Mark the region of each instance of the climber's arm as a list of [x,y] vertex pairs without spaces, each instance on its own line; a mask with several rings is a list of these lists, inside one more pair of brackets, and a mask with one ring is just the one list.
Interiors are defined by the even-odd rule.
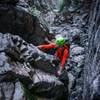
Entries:
[[64,51],[64,53],[60,66],[63,71],[67,58],[68,60],[69,54],[69,48],[66,48]]
[[21,59],[27,62],[32,62],[40,60],[46,62],[47,61],[48,63],[48,60],[51,64],[55,59],[56,61],[56,57],[52,56],[53,55],[48,55],[45,53],[41,51],[35,46],[31,44],[29,44],[21,38],[18,36],[13,36],[12,34],[11,38],[14,46],[14,49],[19,53],[17,54],[21,57],[18,59]]
[[51,49],[56,47],[56,44],[55,43],[51,43],[49,44],[39,45],[38,48],[43,49]]

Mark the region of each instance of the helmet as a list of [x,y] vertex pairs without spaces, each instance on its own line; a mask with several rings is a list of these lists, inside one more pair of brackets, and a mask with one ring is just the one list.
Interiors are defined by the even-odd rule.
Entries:
[[62,37],[58,37],[57,39],[56,37],[55,43],[59,46],[61,46],[65,44],[65,39]]

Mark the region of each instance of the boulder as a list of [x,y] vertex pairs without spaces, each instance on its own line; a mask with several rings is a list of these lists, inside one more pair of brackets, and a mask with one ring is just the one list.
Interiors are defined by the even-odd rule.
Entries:
[[55,100],[62,100],[60,99],[64,100],[67,100],[67,95],[68,97],[67,93],[69,93],[65,90],[67,90],[64,86],[64,84],[57,79],[58,78],[50,74],[48,74],[44,72],[39,70],[34,70],[36,71],[34,75],[33,76],[34,83],[30,88],[31,93],[35,93],[35,94],[39,96],[37,97],[41,97],[46,98],[46,100],[50,99]]

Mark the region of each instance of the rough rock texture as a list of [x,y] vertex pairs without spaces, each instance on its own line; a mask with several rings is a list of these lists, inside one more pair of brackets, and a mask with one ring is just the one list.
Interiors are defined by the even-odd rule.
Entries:
[[4,100],[25,100],[26,96],[25,98],[24,92],[22,88],[21,83],[16,81],[17,82],[10,82],[4,83],[6,82],[0,83],[0,99],[2,100],[6,99]]
[[[68,97],[66,97],[67,93],[64,84],[58,80],[55,76],[50,74],[52,71],[52,74],[55,74],[55,68],[57,68],[58,67],[54,66],[56,61],[57,61],[55,57],[51,55],[48,55],[44,53],[39,50],[34,46],[31,44],[29,44],[22,39],[18,36],[12,35],[7,33],[5,34],[0,33],[0,42],[1,46],[0,51],[0,60],[1,58],[0,65],[0,73],[1,93],[1,98],[8,98],[8,100],[12,97],[13,98],[18,98],[18,100],[24,100],[23,95],[24,95],[23,92],[25,92],[22,87],[25,85],[32,94],[33,95],[34,95],[46,98],[52,98],[55,100],[59,100],[62,98],[64,100]],[[16,81],[20,82],[22,83],[17,86]],[[39,71],[36,69],[41,69],[44,71]],[[37,64],[34,65],[34,62],[37,62]],[[27,67],[31,65],[31,66],[33,68]],[[19,98],[15,96],[19,95]],[[7,83],[9,87],[6,86]],[[40,63],[39,62],[40,60],[42,62]],[[48,70],[45,70],[46,67]],[[48,92],[51,91],[51,94]],[[51,72],[49,69],[51,68]],[[37,65],[38,63],[39,63],[39,65]],[[42,68],[43,66],[44,68],[44,69]],[[11,89],[11,92],[10,90],[8,89]],[[22,86],[20,85],[23,84]],[[7,92],[6,89],[8,90]],[[55,92],[58,91],[57,93]],[[59,96],[57,95],[60,94]],[[31,76],[30,74],[31,72]],[[9,91],[11,93],[8,92]],[[15,95],[14,93],[15,91]],[[39,67],[40,66],[42,67]]]
[[4,0],[4,1],[2,0],[0,3],[0,32],[5,33],[10,32],[8,33],[16,34],[22,37],[24,37],[22,38],[28,42],[34,43],[36,45],[40,44],[45,42],[45,34],[46,32],[48,36],[49,35],[48,28],[43,25],[36,16],[30,14],[29,9],[30,9],[29,5],[25,2],[21,0],[20,1],[18,0],[17,3],[18,4],[13,4],[12,1],[15,3],[16,0]]
[[[33,94],[42,98],[46,98],[42,100],[48,100],[47,98],[55,100],[66,100],[67,96],[70,100],[100,100],[100,77],[99,73],[100,73],[99,69],[100,65],[100,8],[100,0],[80,0],[78,9],[77,10],[75,3],[78,0],[68,0],[71,1],[70,5],[66,6],[62,14],[58,12],[58,0],[4,0],[0,0],[0,31],[2,36],[0,38],[1,43],[0,44],[0,99],[25,100],[28,98],[24,93],[23,87],[24,89],[23,83],[30,92],[29,94],[33,99]],[[65,38],[69,40],[70,46],[70,56],[66,64],[66,69],[68,73],[69,81],[68,87],[69,93],[69,97],[67,94],[67,90],[62,82],[57,79],[54,75],[51,75],[51,72],[55,73],[55,69],[54,65],[57,63],[54,57],[50,55],[47,56],[46,54],[40,52],[37,48],[32,45],[27,44],[25,41],[35,44],[36,45],[41,44],[45,42],[45,37],[53,38],[51,34],[44,34],[50,32],[55,34],[62,34]],[[8,32],[13,34],[17,34],[25,40],[24,42],[17,36],[9,39],[9,35],[3,35],[3,33]],[[40,16],[36,17],[27,3],[29,3],[34,9],[34,5],[38,11],[39,15]],[[42,23],[45,21],[50,24],[48,28]],[[8,50],[10,45],[13,45],[14,47]],[[37,55],[37,51],[38,52],[40,56]],[[53,70],[52,71],[51,66],[53,66]],[[85,68],[84,65],[84,59],[85,61]],[[7,52],[3,51],[7,49]],[[55,64],[52,65],[52,61]],[[32,62],[34,59],[35,63]],[[29,14],[30,8],[31,12]],[[12,43],[12,38],[14,40]],[[31,66],[34,67],[35,68],[31,68]],[[4,38],[7,37],[7,40]],[[80,8],[80,4],[81,6],[82,8]],[[21,34],[25,34],[24,36]],[[11,43],[9,46],[9,42]],[[12,90],[9,92],[7,91]],[[17,39],[17,44],[16,42]]]
[[33,25],[32,16],[25,11],[24,7],[22,7],[17,4],[17,6],[16,6],[12,4],[13,5],[6,4],[6,1],[5,4],[0,4],[0,31],[3,33],[7,33],[7,32],[20,35],[21,37],[23,33],[24,34],[26,35],[23,37],[24,39],[29,41],[30,39],[28,35],[28,34],[32,35],[33,30],[33,26],[31,25]]
[[[13,100],[28,100],[26,99],[30,98],[33,100],[34,96],[32,95],[36,95],[38,97],[47,98],[51,98],[57,100],[63,98],[63,100],[67,98],[66,96],[67,94],[64,84],[58,80],[55,76],[50,74],[51,73],[55,74],[56,69],[57,67],[55,66],[58,61],[54,56],[50,55],[48,55],[42,52],[36,47],[32,45],[33,44],[38,45],[45,42],[45,32],[47,32],[47,31],[40,22],[37,18],[35,15],[35,17],[30,14],[28,10],[29,8],[28,4],[23,0],[19,0],[19,2],[14,2],[17,0],[2,0],[0,3],[0,33],[1,31],[0,35],[0,99]],[[20,36],[14,36],[10,34],[18,35]],[[28,44],[27,42],[31,42],[32,44]],[[42,69],[38,72],[37,69]],[[50,95],[49,91],[52,91]],[[38,76],[39,77],[34,77],[34,76]],[[27,91],[25,91],[26,89],[27,87]],[[10,32],[11,34],[8,33]],[[41,32],[41,37],[40,35]],[[43,70],[45,71],[40,71]]]
[[[68,90],[69,88],[69,100],[80,100],[82,99],[83,87],[83,76],[84,60],[84,52],[85,54],[84,49],[85,44],[86,46],[87,37],[86,33],[85,33],[83,28],[85,25],[85,23],[83,19],[85,18],[86,14],[87,13],[81,13],[81,11],[80,9],[78,13],[74,13],[70,14],[66,13],[66,18],[70,17],[69,18],[69,20],[68,18],[66,22],[64,18],[61,14],[54,12],[52,10],[50,11],[49,11],[45,14],[43,15],[47,18],[44,19],[49,23],[50,27],[49,26],[51,33],[54,33],[55,35],[60,34],[64,37],[65,37],[66,41],[68,38],[70,45],[70,56],[67,62],[66,63],[66,68],[68,73],[69,81]],[[68,22],[67,24],[65,23]],[[58,16],[59,14],[59,18]]]
[[[71,44],[70,49],[70,57],[66,65],[66,68],[68,72],[69,80],[69,100],[82,100],[83,97],[83,100],[99,100],[99,95],[100,97],[99,90],[99,77],[100,77],[99,73],[100,61],[99,62],[100,56],[99,50],[100,48],[100,7],[100,0],[81,0],[82,4],[80,2],[79,7],[79,8],[75,10],[75,6],[73,0],[71,0],[72,4],[71,2],[69,6],[69,11],[68,13],[65,9],[65,13],[63,16],[59,14],[54,10],[54,13],[51,9],[49,12],[48,10],[46,14],[43,15],[47,18],[45,20],[50,23],[50,30],[52,33],[59,34],[59,33],[63,35],[67,40],[67,38],[69,39]],[[43,3],[46,7],[46,3],[42,1],[41,6]],[[65,22],[65,16],[66,18],[67,25]],[[84,66],[84,59],[85,61],[85,69]],[[70,13],[71,10],[74,13]],[[57,8],[57,4],[55,8]],[[55,0],[52,1],[55,2]],[[85,47],[89,46],[88,47],[88,48]],[[80,7],[81,4],[81,9]],[[53,8],[52,5],[51,7]],[[57,16],[59,15],[60,17]],[[68,8],[67,6],[66,8]],[[73,8],[74,6],[74,10]],[[91,15],[90,13],[91,11]],[[62,17],[62,21],[61,19]]]
[[89,42],[87,50],[86,48],[87,52],[86,58],[85,62],[84,75],[84,94],[83,99],[86,100],[100,100],[100,93],[99,95],[100,91],[99,87],[100,83],[100,67],[99,69],[100,65],[100,0],[94,0],[92,3],[91,11],[89,19],[89,21],[88,26],[89,24],[88,33],[88,40]]
[[[1,52],[0,53],[1,53],[0,58],[1,58],[1,63],[0,64],[1,64],[1,70],[0,71],[1,71],[1,74],[3,74],[2,67],[4,69],[5,68],[5,69],[7,68],[11,70],[12,69],[8,61],[9,60],[9,57],[6,56],[6,54],[8,54],[8,56],[10,56],[13,57],[14,60],[14,57],[15,57],[15,59],[19,60],[20,62],[23,62],[25,61],[31,63],[34,67],[36,66],[39,67],[39,65],[42,66],[40,67],[42,69],[43,66],[44,68],[47,67],[47,69],[50,68],[52,69],[52,68],[55,69],[56,67],[55,67],[55,64],[54,67],[52,67],[54,62],[55,63],[57,60],[56,60],[56,57],[52,56],[52,55],[48,55],[46,53],[44,53],[42,51],[38,50],[38,48],[32,45],[27,43],[19,37],[17,36],[14,36],[10,34],[7,34],[7,33],[3,35],[2,33],[0,33],[0,42],[2,45],[1,45],[1,50],[0,50]],[[51,72],[55,72],[53,70]],[[43,65],[45,65],[45,67]],[[12,66],[13,66],[13,63]],[[6,41],[4,42],[4,41]],[[38,63],[40,63],[38,64]],[[42,64],[44,64],[42,65]],[[34,66],[34,65],[36,65]],[[36,63],[37,62],[37,63]],[[41,62],[41,63],[40,62]],[[34,63],[35,63],[35,64]],[[5,71],[4,71],[5,72]]]

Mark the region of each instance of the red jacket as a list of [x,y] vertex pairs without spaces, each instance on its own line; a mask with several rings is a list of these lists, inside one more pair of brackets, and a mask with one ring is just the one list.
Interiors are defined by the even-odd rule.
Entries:
[[54,43],[49,43],[51,44],[46,44],[38,46],[40,48],[44,49],[48,49],[57,48],[57,50],[55,53],[55,57],[56,55],[60,60],[61,61],[60,64],[61,69],[64,69],[64,65],[65,65],[67,58],[68,60],[69,54],[69,47],[66,45],[62,46],[64,47],[59,47],[58,49],[58,46]]

